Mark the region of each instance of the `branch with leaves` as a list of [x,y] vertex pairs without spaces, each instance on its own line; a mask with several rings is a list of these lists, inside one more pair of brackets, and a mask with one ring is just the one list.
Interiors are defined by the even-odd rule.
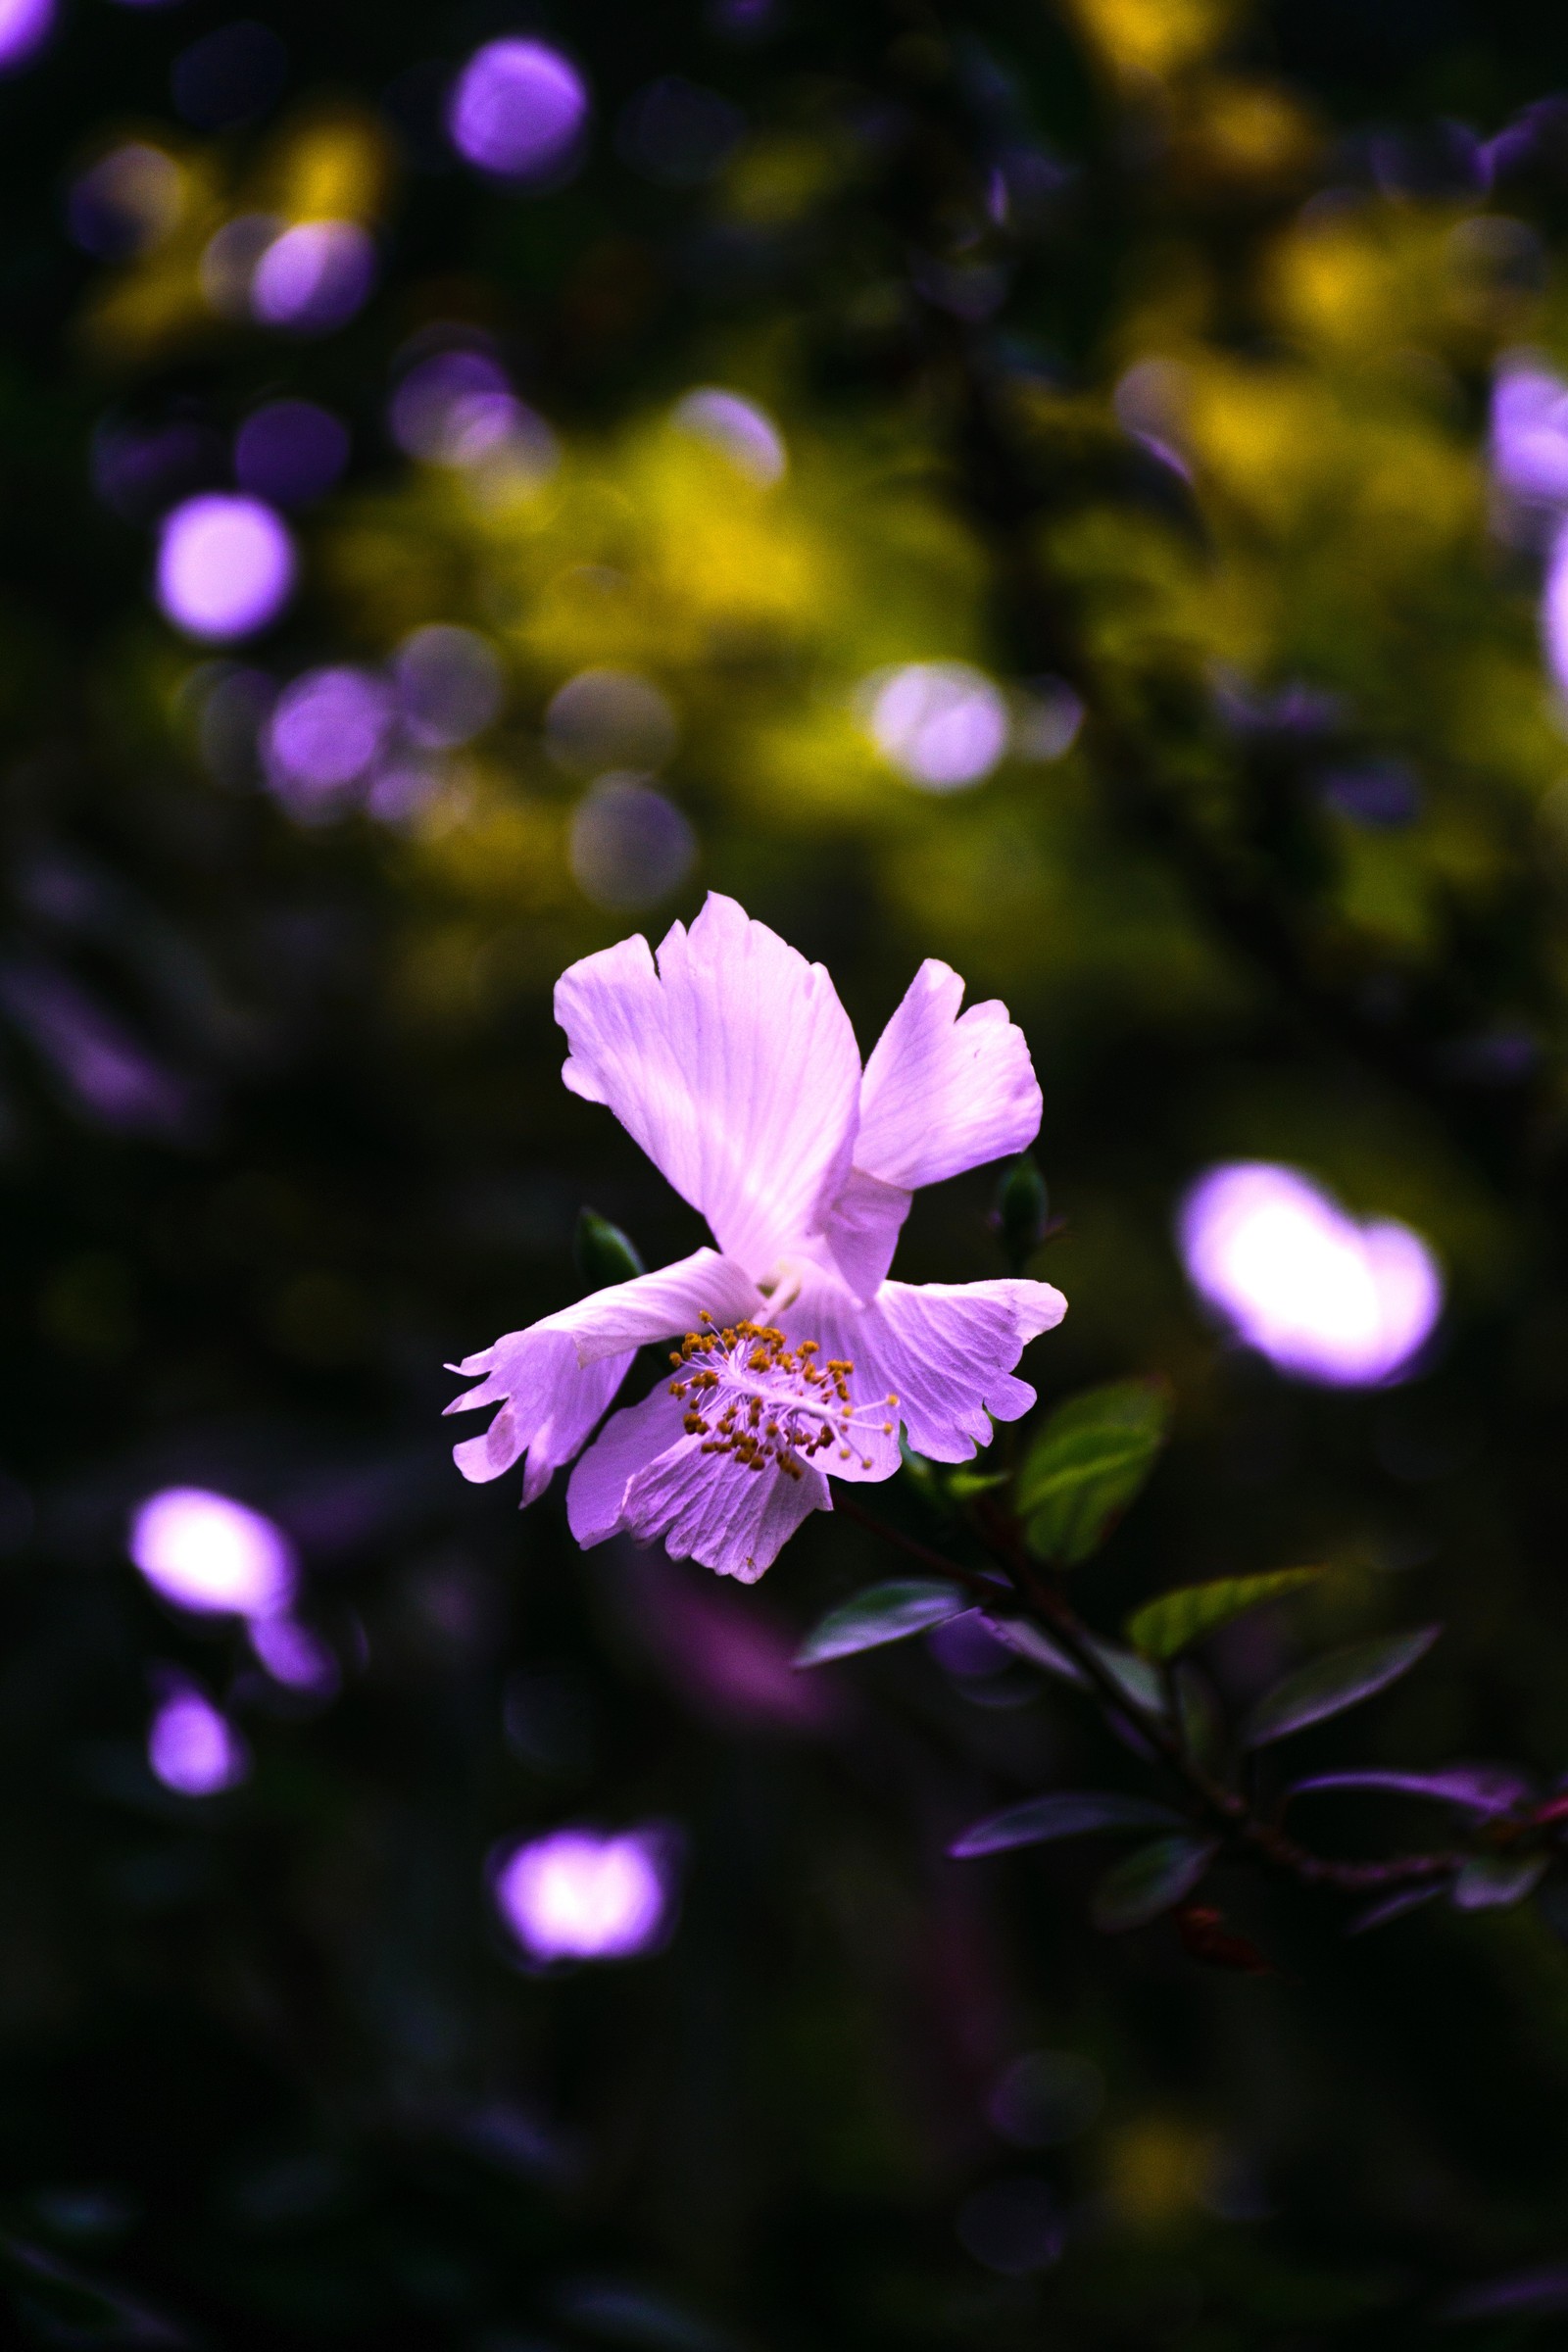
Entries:
[[[1465,1911],[1504,1906],[1526,1899],[1549,1869],[1568,1809],[1568,1795],[1538,1793],[1524,1774],[1501,1766],[1455,1765],[1436,1770],[1345,1769],[1296,1780],[1270,1807],[1256,1793],[1258,1754],[1377,1695],[1420,1664],[1443,1630],[1434,1624],[1360,1641],[1308,1659],[1228,1722],[1213,1684],[1195,1660],[1203,1642],[1247,1614],[1314,1585],[1323,1571],[1300,1566],[1183,1587],[1139,1607],[1115,1642],[1090,1626],[1069,1596],[1067,1575],[1095,1556],[1153,1470],[1168,1434],[1171,1401],[1161,1383],[1133,1380],[1096,1388],[1064,1401],[1047,1416],[1014,1470],[949,1469],[906,1453],[906,1483],[981,1559],[955,1557],[841,1496],[839,1506],[919,1565],[924,1574],[871,1585],[831,1611],[807,1638],[796,1663],[812,1668],[921,1634],[968,1612],[1026,1666],[1078,1691],[1160,1784],[1153,1795],[1086,1788],[1042,1790],[971,1824],[950,1849],[958,1860],[1093,1834],[1144,1836],[1102,1880],[1091,1901],[1094,1923],[1104,1932],[1132,1929],[1175,1911],[1189,1948],[1225,1966],[1256,1966],[1252,1946],[1219,1932],[1219,1914],[1190,1901],[1215,1863],[1240,1860],[1308,1886],[1359,1899],[1347,1932],[1365,1932],[1444,1894]],[[1447,1842],[1372,1860],[1336,1859],[1305,1844],[1286,1823],[1299,1799],[1330,1791],[1398,1794],[1439,1805],[1454,1824]],[[1039,1179],[1020,1167],[1004,1182],[997,1223],[1010,1253],[1029,1227],[1018,1200]]]

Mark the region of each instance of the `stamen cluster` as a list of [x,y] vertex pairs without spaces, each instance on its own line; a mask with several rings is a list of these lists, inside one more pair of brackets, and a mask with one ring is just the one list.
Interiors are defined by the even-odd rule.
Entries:
[[[780,1328],[747,1321],[717,1329],[705,1310],[703,1331],[688,1333],[669,1360],[681,1376],[670,1383],[670,1396],[689,1404],[683,1423],[688,1434],[703,1438],[703,1453],[728,1454],[758,1473],[772,1464],[796,1480],[813,1457],[835,1447],[840,1460],[858,1459],[861,1469],[871,1469],[871,1458],[859,1453],[856,1427],[883,1406],[858,1407],[852,1400],[850,1383],[855,1367],[852,1359],[823,1359],[817,1342],[807,1340],[792,1348]],[[894,1423],[882,1420],[881,1434],[893,1435]],[[897,1407],[898,1396],[888,1395],[886,1407]]]

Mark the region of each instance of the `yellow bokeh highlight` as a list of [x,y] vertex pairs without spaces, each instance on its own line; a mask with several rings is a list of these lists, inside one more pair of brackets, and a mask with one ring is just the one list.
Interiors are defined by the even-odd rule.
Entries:
[[1234,0],[1072,0],[1073,12],[1092,46],[1116,75],[1126,79],[1162,79],[1206,58],[1225,36],[1238,11]]
[[273,212],[288,222],[336,218],[373,223],[383,210],[390,189],[392,157],[386,133],[373,116],[344,112],[299,122],[286,132],[257,180],[258,209]]
[[1379,365],[1392,354],[1431,351],[1466,364],[1484,361],[1499,343],[1522,338],[1535,328],[1540,299],[1513,268],[1517,250],[1507,222],[1464,214],[1458,207],[1347,197],[1322,210],[1311,210],[1286,234],[1272,257],[1266,297],[1283,331],[1329,364]]
[[1174,134],[1176,165],[1184,177],[1211,181],[1228,198],[1240,184],[1272,184],[1307,172],[1321,150],[1322,134],[1300,101],[1277,85],[1263,80],[1217,74],[1200,78],[1185,94],[1185,104]]
[[724,172],[720,193],[723,208],[733,219],[755,227],[778,227],[802,219],[834,192],[844,176],[844,161],[823,137],[800,133],[778,132],[755,135],[744,142]]
[[123,368],[158,362],[176,349],[233,332],[233,324],[216,317],[202,286],[202,261],[214,236],[230,221],[247,215],[267,216],[282,223],[340,217],[370,225],[381,216],[392,192],[393,159],[388,137],[373,114],[338,109],[295,118],[282,125],[252,170],[235,176],[217,146],[173,156],[184,176],[180,213],[169,233],[131,259],[104,271],[83,309],[80,332],[98,357]]
[[1141,2234],[1159,2234],[1187,2221],[1199,2207],[1215,2165],[1216,2143],[1212,2133],[1172,2117],[1150,2116],[1130,2123],[1106,2137],[1106,2195],[1124,2228]]

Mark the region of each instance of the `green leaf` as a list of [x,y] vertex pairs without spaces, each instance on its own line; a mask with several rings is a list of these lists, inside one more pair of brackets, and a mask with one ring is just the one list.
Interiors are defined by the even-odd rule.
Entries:
[[1174,1659],[1182,1650],[1247,1611],[1298,1590],[1317,1579],[1322,1571],[1312,1568],[1298,1568],[1209,1582],[1175,1590],[1143,1606],[1127,1622],[1125,1631],[1134,1647],[1148,1657],[1163,1662]]
[[1242,1733],[1243,1747],[1257,1748],[1332,1716],[1386,1688],[1415,1665],[1439,1638],[1442,1627],[1432,1627],[1356,1643],[1309,1662],[1275,1687],[1257,1703]]
[[1539,1852],[1519,1854],[1487,1854],[1474,1856],[1462,1866],[1453,1884],[1450,1896],[1454,1905],[1463,1910],[1509,1907],[1527,1898],[1546,1870],[1549,1857]]
[[1176,1827],[1182,1818],[1168,1808],[1143,1799],[1107,1791],[1057,1791],[1023,1801],[972,1824],[948,1849],[953,1858],[971,1858],[1014,1847],[1106,1830]]
[[1158,1672],[1149,1661],[1117,1644],[1092,1638],[1088,1645],[1131,1704],[1147,1713],[1162,1716],[1167,1712],[1166,1693]]
[[1065,1566],[1077,1565],[1094,1551],[1145,1484],[1166,1436],[1170,1410],[1168,1394],[1160,1383],[1138,1381],[1106,1385],[1065,1401],[1052,1413],[1027,1453],[1017,1478],[1016,1506],[1031,1549],[1040,1556]]
[[1177,1662],[1173,1675],[1177,1724],[1184,1746],[1189,1756],[1211,1775],[1218,1776],[1223,1770],[1226,1742],[1226,1726],[1216,1697],[1204,1675],[1189,1660]]
[[957,1586],[935,1580],[893,1580],[866,1589],[830,1611],[805,1640],[794,1659],[796,1667],[808,1667],[901,1640],[954,1617],[973,1604]]
[[[1157,1670],[1147,1660],[1117,1644],[1087,1636],[1085,1642],[1132,1706],[1160,1716],[1166,1712],[1165,1694]],[[1014,1653],[1045,1672],[1080,1686],[1087,1680],[1082,1670],[1053,1640],[1028,1620],[982,1612],[984,1624]]]
[[982,1611],[982,1621],[990,1632],[1016,1655],[1043,1671],[1071,1683],[1082,1685],[1085,1678],[1080,1668],[1029,1620],[996,1615]]
[[1394,1894],[1381,1897],[1355,1915],[1345,1927],[1346,1936],[1359,1936],[1386,1926],[1437,1897],[1444,1891],[1444,1883],[1439,1879],[1415,1886],[1399,1888]]
[[647,1271],[638,1250],[622,1230],[586,1205],[579,1212],[573,1236],[573,1255],[576,1271],[590,1293],[629,1281]]
[[983,1493],[994,1491],[1010,1484],[1010,1474],[1004,1471],[985,1472],[959,1470],[954,1472],[946,1482],[949,1495],[956,1502],[963,1502]]
[[1109,1871],[1097,1887],[1090,1906],[1093,1923],[1102,1933],[1121,1933],[1143,1926],[1182,1901],[1199,1884],[1217,1850],[1215,1842],[1183,1833],[1155,1840],[1135,1850]]

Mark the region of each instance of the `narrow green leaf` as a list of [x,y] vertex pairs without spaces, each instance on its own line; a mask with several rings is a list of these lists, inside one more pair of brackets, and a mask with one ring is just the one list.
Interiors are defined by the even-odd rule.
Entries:
[[1026,1455],[1017,1479],[1016,1505],[1030,1547],[1040,1556],[1070,1567],[1091,1555],[1144,1486],[1165,1438],[1169,1419],[1169,1396],[1159,1383],[1137,1381],[1100,1387],[1064,1402],[1050,1416]]
[[1082,1684],[1085,1679],[1079,1667],[1029,1620],[982,1613],[982,1621],[990,1632],[1016,1655],[1045,1672],[1071,1683]]
[[1090,1906],[1093,1923],[1102,1933],[1121,1933],[1143,1926],[1182,1901],[1199,1885],[1217,1849],[1213,1841],[1183,1834],[1160,1838],[1134,1851],[1109,1871],[1097,1887]]
[[972,1604],[958,1587],[937,1580],[894,1580],[868,1588],[827,1613],[804,1642],[793,1661],[798,1668],[810,1666],[903,1640],[960,1613]]
[[1545,1872],[1549,1857],[1540,1852],[1520,1854],[1487,1854],[1474,1856],[1463,1865],[1453,1884],[1450,1895],[1454,1905],[1463,1910],[1509,1907],[1527,1898]]
[[1147,1800],[1111,1792],[1070,1790],[1050,1793],[1021,1802],[974,1823],[948,1849],[954,1858],[971,1858],[1018,1846],[1107,1830],[1176,1827],[1182,1818],[1168,1808]]
[[1412,1887],[1399,1888],[1394,1894],[1381,1897],[1352,1917],[1343,1931],[1347,1936],[1360,1936],[1386,1926],[1437,1897],[1444,1891],[1444,1881],[1435,1880]]
[[1181,1651],[1245,1612],[1296,1591],[1316,1580],[1322,1571],[1312,1568],[1298,1568],[1204,1583],[1173,1591],[1141,1607],[1127,1622],[1125,1631],[1134,1647],[1146,1656],[1162,1662],[1174,1659]]
[[[1130,1705],[1160,1716],[1166,1712],[1165,1695],[1157,1670],[1147,1660],[1117,1644],[1090,1637],[1085,1642],[1116,1683]],[[1045,1672],[1080,1686],[1087,1680],[1079,1666],[1030,1620],[983,1613],[988,1629],[1014,1653]]]
[[1110,1642],[1094,1638],[1088,1644],[1132,1705],[1148,1713],[1162,1716],[1167,1712],[1166,1693],[1156,1668],[1134,1652]]
[[1255,1706],[1242,1734],[1243,1746],[1255,1749],[1334,1715],[1386,1688],[1416,1664],[1438,1639],[1443,1628],[1435,1626],[1356,1643],[1309,1662],[1275,1687]]

